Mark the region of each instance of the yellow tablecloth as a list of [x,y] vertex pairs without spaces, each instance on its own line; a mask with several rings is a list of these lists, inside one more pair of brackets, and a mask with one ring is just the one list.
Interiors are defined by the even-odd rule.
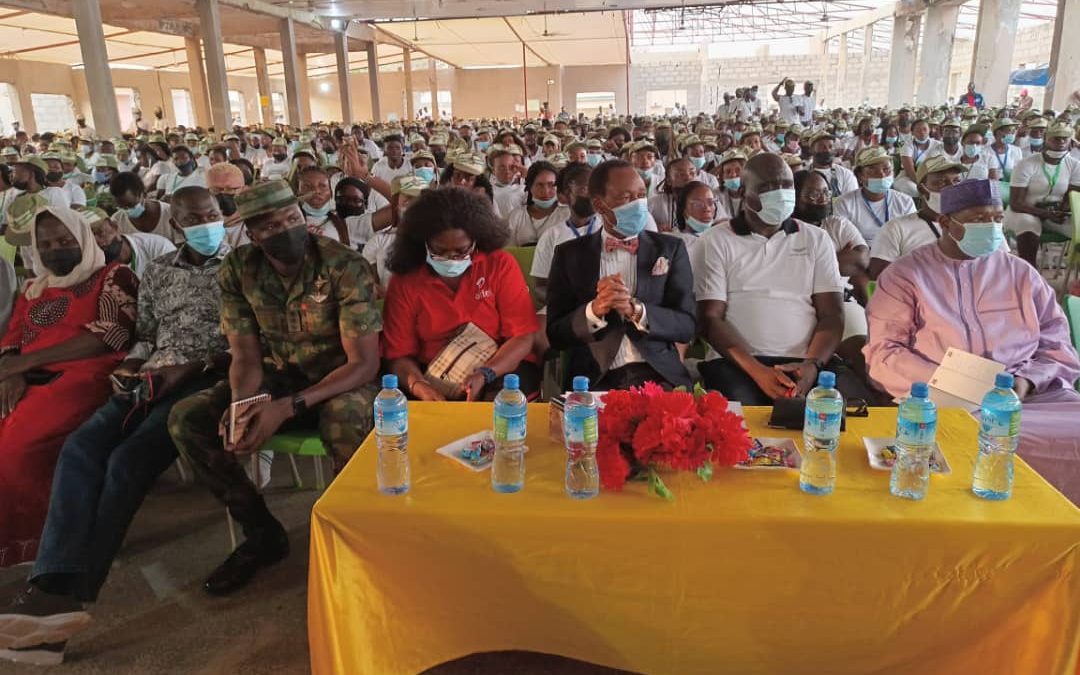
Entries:
[[[497,494],[490,489],[489,473],[472,473],[434,452],[440,445],[491,426],[491,404],[409,404],[413,487],[408,496],[386,497],[376,491],[374,438],[370,438],[313,509],[308,618],[312,665],[315,674],[407,675],[474,652],[517,649],[557,654],[642,673],[813,674],[1072,675],[1080,638],[1080,512],[1021,461],[1017,461],[1014,495],[1008,502],[984,502],[969,492],[978,428],[961,410],[941,410],[938,437],[954,473],[932,477],[928,499],[918,503],[889,496],[887,473],[869,469],[862,436],[892,436],[896,410],[874,409],[869,419],[851,419],[838,451],[838,484],[833,496],[809,496],[798,490],[798,473],[720,469],[709,484],[685,474],[667,480],[678,500],[670,504],[646,493],[643,483],[581,503],[563,495],[564,451],[548,439],[548,406],[530,406],[526,487],[518,494]],[[745,411],[753,435],[799,437],[794,433],[766,430],[767,409]]]

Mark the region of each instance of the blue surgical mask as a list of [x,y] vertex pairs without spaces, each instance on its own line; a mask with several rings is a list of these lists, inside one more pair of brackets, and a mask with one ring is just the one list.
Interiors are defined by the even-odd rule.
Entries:
[[741,177],[735,177],[737,178],[724,179],[723,183],[725,188],[730,191],[738,191],[741,187]]
[[591,153],[586,155],[586,160],[587,164],[591,167],[596,167],[602,162],[603,156],[598,153]]
[[898,141],[898,137],[896,136],[888,136],[884,138],[886,145],[895,145]]
[[1033,138],[1035,137],[1029,139],[1029,143],[1030,147],[1035,148],[1039,148],[1043,146],[1044,142],[1044,138]]
[[783,145],[785,141],[786,135],[781,133],[782,134],[777,134],[775,135],[775,139],[778,144]]
[[144,214],[145,210],[145,204],[142,202],[133,207],[125,209],[125,211],[130,218],[139,218]]
[[222,220],[188,227],[183,229],[183,233],[186,244],[198,253],[205,256],[213,255],[219,248],[226,235],[226,230]]
[[765,223],[772,226],[779,226],[792,215],[796,202],[795,189],[780,188],[759,194],[761,209],[755,213]]
[[426,254],[426,263],[440,276],[446,278],[455,278],[460,276],[466,272],[471,265],[471,256],[465,258],[460,260],[447,260],[434,258],[429,249]]
[[552,208],[555,205],[557,200],[557,196],[549,199],[542,200],[534,197],[532,200],[532,204],[542,209]]
[[1005,239],[1002,224],[994,222],[979,222],[977,223],[964,223],[965,233],[963,237],[958,240],[953,237],[962,252],[973,259],[987,256],[998,250]]
[[639,175],[645,183],[647,186],[651,179],[652,175],[652,171],[644,169],[636,169]]
[[491,144],[487,141],[477,141],[476,144],[477,149],[481,152],[487,151]]
[[881,178],[870,178],[867,182],[867,189],[875,194],[881,195],[886,193],[892,187],[894,179],[892,175]]
[[101,171],[95,171],[93,175],[95,183],[100,184],[104,184],[109,182],[109,176],[105,172]]
[[1003,136],[1003,142],[1010,145],[1014,143],[1016,139],[1016,133],[1008,133]]
[[963,148],[965,156],[969,158],[973,158],[978,157],[981,153],[981,144],[965,144]]
[[435,170],[430,167],[420,167],[415,169],[414,170],[414,175],[424,181],[430,183],[434,181],[435,175]]
[[687,224],[691,229],[693,231],[700,234],[710,228],[712,224],[709,222],[704,222],[697,219],[692,216],[687,215],[685,219]]
[[646,198],[641,198],[612,209],[616,219],[615,230],[625,237],[635,237],[644,229],[648,221],[649,212]]
[[692,156],[688,158],[695,168],[699,170],[703,169],[706,163],[706,157],[696,157]]
[[324,218],[329,214],[335,204],[332,200],[328,200],[321,208],[315,208],[304,202],[301,203],[302,211],[308,216],[314,218]]
[[738,131],[734,131],[732,135],[735,143],[737,143],[742,140],[743,132]]

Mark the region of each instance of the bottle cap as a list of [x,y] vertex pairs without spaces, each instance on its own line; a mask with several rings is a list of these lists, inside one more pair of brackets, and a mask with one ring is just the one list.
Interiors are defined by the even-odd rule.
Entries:
[[396,389],[398,386],[398,379],[397,375],[392,374],[388,374],[383,376],[382,381],[382,387],[385,389]]
[[1012,389],[1015,383],[1014,377],[1011,373],[1003,372],[997,374],[995,378],[995,388]]
[[504,377],[504,388],[511,390],[518,390],[520,386],[519,380],[519,376],[516,374],[509,374]]
[[589,378],[584,376],[576,376],[573,380],[573,391],[578,392],[585,392],[589,390],[589,384],[590,386]]
[[825,388],[835,388],[836,378],[835,373],[828,371],[820,371],[818,379],[818,386]]
[[911,396],[918,398],[927,398],[929,394],[929,389],[927,383],[923,382],[913,382],[911,388]]

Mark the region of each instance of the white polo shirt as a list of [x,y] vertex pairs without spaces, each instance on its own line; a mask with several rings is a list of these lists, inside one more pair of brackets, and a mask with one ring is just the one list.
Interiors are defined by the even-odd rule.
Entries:
[[1080,163],[1067,154],[1056,166],[1045,163],[1041,152],[1025,159],[1018,163],[1013,172],[1011,186],[1027,188],[1024,204],[1032,206],[1045,202],[1059,202],[1065,195],[1071,186],[1080,186]]
[[576,228],[566,219],[547,229],[540,237],[536,245],[530,273],[533,278],[548,279],[555,248],[560,244],[584,236],[588,236],[597,232],[601,227],[600,219],[594,215],[585,226]]
[[997,180],[1002,181],[1010,180],[1015,167],[1023,158],[1022,152],[1019,147],[1012,145],[1007,146],[1005,152],[1000,154],[993,148],[991,143],[983,145],[983,158],[988,170],[997,170]]
[[176,247],[168,238],[154,234],[137,232],[119,235],[129,242],[132,253],[132,258],[128,265],[137,278],[141,279],[145,270],[150,262],[164,255],[175,251]]
[[510,233],[510,246],[523,246],[536,244],[544,233],[564,222],[570,215],[570,208],[563,204],[557,204],[550,213],[539,219],[533,218],[525,205],[520,206],[510,212],[507,221]]
[[918,213],[912,213],[891,220],[884,226],[875,239],[871,248],[871,258],[877,258],[890,263],[920,247],[937,241],[943,231],[939,223],[927,223]]
[[[727,302],[726,319],[737,329],[757,356],[803,358],[817,324],[817,316],[812,301],[812,294],[833,292],[842,294],[844,287],[839,271],[833,240],[825,230],[790,218],[780,230],[770,238],[750,232],[742,218],[736,218],[729,227],[715,226],[703,234],[692,252],[696,299]],[[709,359],[717,355],[711,349]]]
[[872,244],[878,233],[889,220],[915,212],[916,208],[911,197],[895,190],[889,189],[885,198],[876,202],[865,198],[861,190],[855,190],[841,196],[834,204],[834,214],[845,218],[854,223],[868,244]]
[[934,139],[928,138],[926,146],[918,146],[913,139],[910,143],[905,143],[900,150],[901,157],[911,157],[916,167],[920,165],[928,158],[943,152],[943,145],[941,141]]
[[821,174],[825,179],[829,186],[832,197],[836,198],[855,190],[859,189],[858,181],[852,171],[838,163],[834,163],[832,167],[827,168],[817,167],[813,167],[813,170]]

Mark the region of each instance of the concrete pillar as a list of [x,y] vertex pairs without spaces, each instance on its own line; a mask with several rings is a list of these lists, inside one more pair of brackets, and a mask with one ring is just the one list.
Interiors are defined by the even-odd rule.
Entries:
[[1080,11],[1080,4],[1074,0],[1058,0],[1058,5],[1051,51],[1051,59],[1049,68],[1050,80],[1046,89],[1043,107],[1060,111],[1066,107],[1072,93],[1080,88]]
[[1008,83],[1012,68],[1013,45],[1016,37],[1022,0],[994,0],[994,2],[980,2],[973,52],[970,82],[974,82],[977,93],[982,93],[986,106],[1001,106],[1006,104]]
[[867,101],[870,83],[871,65],[873,54],[873,34],[874,24],[868,24],[864,29],[863,59],[858,100],[854,103],[861,106],[866,99]]
[[958,15],[960,7],[954,4],[934,4],[929,7],[926,17],[927,22],[922,41],[920,67],[920,79],[917,98],[919,105],[939,106],[947,100],[952,55]]
[[218,0],[196,0],[203,47],[212,121],[216,131],[219,135],[227,133],[232,126],[232,121],[228,93],[227,76],[223,50],[222,31]]
[[298,62],[296,44],[295,26],[290,16],[281,20],[280,38],[288,112],[288,121],[290,125],[301,127],[307,123],[302,117],[300,77],[306,78],[306,71],[301,72]]
[[921,21],[921,15],[895,16],[893,20],[893,29],[888,100],[889,107],[898,108],[906,103],[910,103],[914,88],[919,36]]
[[211,125],[211,114],[207,91],[207,87],[200,39],[186,36],[185,41],[192,104],[197,126],[206,127]]
[[265,49],[260,47],[253,48],[254,55],[259,103],[262,125],[267,126],[274,124],[274,114],[272,106],[272,92],[268,70]]
[[84,70],[91,106],[94,125],[99,136],[113,138],[121,134],[119,114],[110,71],[107,49],[102,24],[100,5],[98,0],[82,0],[72,5],[83,60]]
[[377,43],[373,41],[368,43],[366,48],[367,56],[372,117],[375,122],[382,121],[380,98],[379,77],[378,79],[379,69],[377,54]]
[[300,84],[299,94],[300,100],[300,114],[305,124],[309,124],[313,122],[311,102],[310,80],[308,74],[308,61],[306,53],[298,53],[296,58],[298,75]]
[[334,33],[339,95],[341,106],[341,124],[353,124],[352,101],[348,44],[348,37],[343,33]]
[[435,59],[428,57],[428,78],[431,95],[431,100],[430,113],[433,120],[438,121],[440,117],[438,94],[438,88],[437,65]]
[[834,107],[838,106],[842,107],[846,105],[847,99],[847,85],[846,87],[848,72],[848,33],[845,32],[840,35],[839,42],[839,56],[837,73],[835,103]]
[[413,85],[412,78],[412,67],[411,50],[405,48],[403,51],[403,64],[405,92],[405,118],[411,120],[415,118]]

